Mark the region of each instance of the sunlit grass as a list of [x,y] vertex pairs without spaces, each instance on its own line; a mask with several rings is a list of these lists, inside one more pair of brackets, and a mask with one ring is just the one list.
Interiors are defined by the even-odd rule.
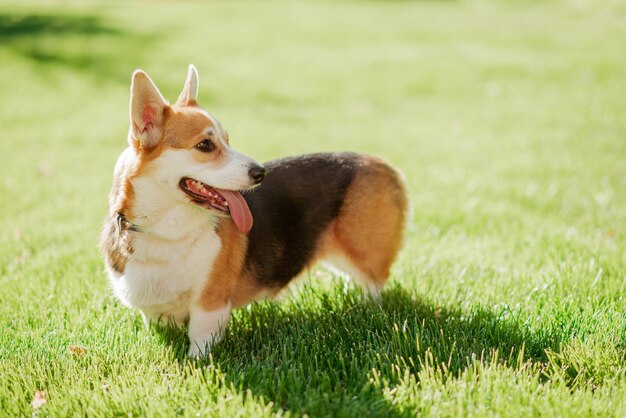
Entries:
[[[624,7],[593,2],[526,2],[511,4],[472,2],[281,2],[148,2],[117,4],[49,3],[0,7],[0,362],[0,411],[7,415],[31,415],[34,392],[43,389],[48,397],[40,415],[226,416],[288,414],[318,416],[487,416],[624,416],[626,412],[626,192],[626,53],[626,29]],[[285,155],[324,150],[351,150],[380,155],[405,172],[413,210],[406,241],[380,306],[365,301],[359,292],[317,267],[276,302],[262,302],[236,312],[226,337],[205,362],[187,360],[185,330],[145,330],[137,313],[119,305],[109,290],[96,244],[116,156],[126,143],[130,73],[139,66],[149,73],[169,98],[177,97],[190,61],[200,70],[200,101],[222,121],[235,147],[261,161]],[[87,348],[80,357],[68,351],[72,345]]]

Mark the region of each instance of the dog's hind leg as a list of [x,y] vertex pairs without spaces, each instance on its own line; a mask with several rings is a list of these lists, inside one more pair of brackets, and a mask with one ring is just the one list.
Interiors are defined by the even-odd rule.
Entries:
[[339,214],[329,229],[324,241],[324,253],[322,257],[338,268],[350,274],[376,298],[388,279],[391,266],[401,246],[408,205],[404,185],[398,172],[380,160],[372,157],[365,157],[354,180],[348,189]]
[[331,268],[341,275],[347,276],[346,279],[354,279],[358,285],[368,292],[369,295],[375,300],[380,300],[380,294],[386,278],[382,280],[374,278],[365,273],[358,266],[357,267],[347,255],[339,253],[335,253],[327,256],[324,259],[324,264],[328,264]]

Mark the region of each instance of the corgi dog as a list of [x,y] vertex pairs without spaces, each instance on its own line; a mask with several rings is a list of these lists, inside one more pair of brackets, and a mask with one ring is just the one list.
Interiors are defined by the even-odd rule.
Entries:
[[121,302],[140,311],[146,323],[162,321],[182,326],[187,323],[191,357],[206,355],[223,334],[232,309],[246,305],[259,298],[274,296],[294,278],[317,261],[325,261],[353,277],[376,298],[387,280],[391,265],[401,245],[407,209],[405,186],[400,174],[378,158],[354,153],[319,153],[278,159],[262,164],[232,148],[227,133],[214,117],[197,104],[198,73],[191,64],[182,92],[174,104],[169,104],[146,73],[138,69],[132,74],[128,147],[121,153],[114,169],[114,179],[100,245],[112,289]]

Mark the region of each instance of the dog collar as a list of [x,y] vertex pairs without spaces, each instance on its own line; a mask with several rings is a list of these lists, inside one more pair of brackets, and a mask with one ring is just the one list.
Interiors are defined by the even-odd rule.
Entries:
[[119,212],[117,212],[117,216],[116,217],[118,229],[120,234],[123,232],[129,230],[127,231],[141,232],[141,228],[137,225],[129,221],[123,213]]

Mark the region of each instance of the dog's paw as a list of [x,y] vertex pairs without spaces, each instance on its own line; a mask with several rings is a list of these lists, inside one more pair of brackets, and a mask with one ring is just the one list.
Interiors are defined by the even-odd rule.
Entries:
[[190,310],[190,315],[188,335],[190,343],[189,356],[195,358],[207,356],[210,352],[211,347],[220,341],[221,339],[230,314],[231,305],[229,301],[223,308],[211,311],[206,311],[197,306],[192,306]]
[[206,357],[210,352],[210,346],[206,343],[201,347],[199,343],[193,342],[192,341],[188,352],[188,357],[194,359],[198,359]]
[[212,346],[218,342],[219,338],[217,334],[212,334],[209,338],[200,340],[190,340],[190,345],[188,353],[188,357],[197,359],[206,357],[210,354]]

